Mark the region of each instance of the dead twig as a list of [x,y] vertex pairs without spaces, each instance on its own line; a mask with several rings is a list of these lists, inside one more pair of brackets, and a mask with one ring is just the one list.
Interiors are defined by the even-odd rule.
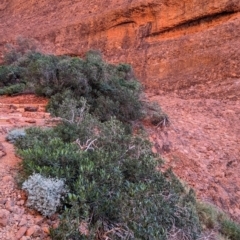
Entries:
[[93,139],[88,139],[85,144],[81,144],[80,140],[78,138],[75,142],[79,147],[82,151],[94,150],[97,146],[96,147],[95,142],[97,139],[91,140]]

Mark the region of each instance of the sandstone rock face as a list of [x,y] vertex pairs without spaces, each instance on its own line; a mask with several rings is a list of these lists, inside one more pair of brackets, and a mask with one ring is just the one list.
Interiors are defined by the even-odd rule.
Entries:
[[240,91],[235,91],[240,89],[240,47],[240,0],[214,0],[210,1],[204,0],[185,0],[181,1],[173,0],[120,0],[116,1],[104,0],[100,1],[94,0],[66,0],[60,1],[56,0],[48,1],[2,0],[0,6],[0,51],[3,52],[3,46],[8,42],[13,42],[17,36],[31,37],[36,39],[42,44],[44,51],[60,54],[82,55],[89,49],[98,49],[102,51],[107,60],[114,62],[127,62],[132,64],[138,77],[148,89],[170,91],[200,84],[209,84],[215,97],[222,96],[222,91],[217,88],[220,83],[228,89],[226,95],[233,94],[240,95]]

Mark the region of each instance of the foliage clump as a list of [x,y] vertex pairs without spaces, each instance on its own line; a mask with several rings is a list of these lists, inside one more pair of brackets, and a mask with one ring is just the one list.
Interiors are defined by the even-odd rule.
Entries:
[[[133,136],[126,125],[115,118],[102,122],[88,112],[89,107],[85,99],[81,99],[81,107],[74,105],[74,101],[69,101],[60,106],[59,112],[64,113],[68,103],[69,114],[63,115],[63,119],[61,124],[51,129],[42,129],[31,128],[26,130],[27,134],[17,145],[19,149],[18,153],[23,159],[23,170],[26,178],[34,173],[38,173],[46,177],[64,179],[68,190],[67,196],[64,200],[65,210],[62,215],[59,227],[51,231],[53,239],[93,239],[97,236],[104,236],[114,239],[166,239],[168,232],[172,229],[173,225],[183,230],[190,239],[196,239],[200,232],[198,217],[196,213],[194,191],[186,191],[171,171],[163,173],[156,170],[161,163],[161,159],[151,151],[151,145],[143,132]],[[88,235],[84,235],[78,228],[82,223],[86,224]]]
[[52,97],[49,103],[48,110],[54,115],[59,116],[58,110],[58,105],[63,103],[69,97],[76,100],[78,102],[82,96],[85,98],[90,107],[89,111],[103,121],[109,120],[113,115],[122,121],[134,121],[142,116],[141,105],[139,98],[141,88],[139,83],[135,79],[131,66],[127,64],[121,64],[117,65],[107,64],[103,59],[100,53],[96,51],[88,51],[84,59],[78,57],[62,56],[58,56],[42,54],[32,47],[32,42],[28,43],[21,39],[16,48],[12,47],[5,57],[5,64],[0,67],[0,87],[3,87],[0,92],[1,95],[6,94],[10,95],[27,91],[33,92],[41,96]]
[[[142,117],[141,85],[135,80],[132,68],[126,64],[113,65],[105,63],[100,53],[89,50],[84,59],[76,57],[45,55],[34,50],[24,51],[20,48],[21,52],[12,52],[7,58],[6,64],[3,68],[15,68],[20,69],[19,74],[7,75],[9,80],[4,77],[4,86],[11,82],[11,84],[24,83],[25,89],[50,98],[48,109],[53,115],[60,117],[61,123],[54,127],[46,129],[32,128],[26,129],[26,135],[22,138],[15,141],[19,156],[23,158],[21,176],[23,181],[39,174],[37,178],[54,179],[63,179],[68,192],[63,200],[60,226],[56,229],[52,229],[51,234],[53,239],[144,239],[167,239],[169,232],[173,229],[180,229],[188,239],[197,239],[201,231],[196,209],[194,192],[186,190],[170,170],[164,173],[156,170],[161,166],[162,159],[151,151],[151,145],[144,132],[137,130],[132,134],[131,123]],[[167,125],[168,119],[166,115],[158,115],[153,107],[154,124],[163,126]],[[38,204],[35,190],[31,189],[33,194],[31,206],[37,205],[37,209],[47,216],[57,209],[51,211],[41,210]],[[82,230],[82,225],[86,231]]]
[[240,239],[240,225],[235,222],[228,217],[225,213],[216,207],[210,204],[201,202],[197,202],[197,211],[199,218],[204,230],[212,230],[216,232],[220,232],[224,237],[224,239],[228,239],[235,240]]
[[17,129],[14,129],[9,132],[6,138],[6,140],[12,143],[15,143],[17,141],[21,141],[21,140],[26,134],[25,129],[21,128]]
[[49,178],[44,177],[39,174],[33,174],[25,181],[24,182],[22,186],[22,189],[26,191],[28,195],[27,206],[35,209],[41,213],[45,216],[50,216],[54,213],[55,213],[58,207],[60,206],[62,197],[66,192],[64,181],[59,179]]

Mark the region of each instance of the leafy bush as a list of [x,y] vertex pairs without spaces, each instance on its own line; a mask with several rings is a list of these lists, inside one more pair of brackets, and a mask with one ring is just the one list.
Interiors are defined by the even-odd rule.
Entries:
[[19,36],[16,40],[16,41],[15,45],[9,44],[6,45],[6,50],[4,54],[4,60],[6,64],[13,64],[15,63],[22,57],[26,54],[31,53],[33,53],[37,51],[37,46],[36,41],[32,40],[34,39],[25,38],[21,36]]
[[67,98],[73,98],[80,102],[80,97],[85,97],[89,106],[89,109],[92,114],[96,116],[102,121],[110,120],[111,116],[115,116],[122,121],[128,121],[135,120],[141,117],[141,103],[139,100],[140,86],[133,78],[129,79],[130,73],[132,71],[130,66],[124,65],[125,67],[116,66],[107,64],[104,62],[99,54],[92,52],[86,54],[86,59],[82,60],[78,58],[65,58],[60,61],[59,62],[57,67],[59,80],[60,81],[59,85],[65,90],[63,91],[57,89],[58,93],[51,98],[48,109],[52,114],[59,116],[56,110],[58,106],[62,104]]
[[225,220],[224,218],[222,222],[221,220],[221,227],[220,232],[226,236],[230,239],[232,240],[236,240],[240,239],[240,225],[228,218],[225,218]]
[[51,113],[57,115],[56,107],[64,102],[69,95],[74,99],[81,104],[80,100],[83,96],[87,101],[90,113],[96,116],[102,121],[108,120],[113,116],[117,117],[119,120],[127,122],[136,120],[142,117],[142,105],[139,99],[141,89],[140,85],[135,79],[131,66],[126,64],[112,65],[104,62],[100,53],[93,51],[89,51],[84,59],[76,57],[47,55],[38,53],[35,48],[31,48],[32,44],[22,39],[21,39],[16,48],[10,47],[10,51],[4,66],[0,67],[0,86],[7,86],[22,83],[26,85],[16,85],[1,91],[1,94],[11,94],[23,91],[23,87],[27,90],[32,91],[39,95],[51,97],[48,108]]
[[[15,138],[14,144],[19,150],[22,149],[26,149],[31,148],[36,145],[40,143],[38,142],[42,142],[46,144],[51,140],[54,136],[53,130],[50,128],[45,128],[29,127],[31,128],[21,129],[21,132],[25,133],[24,134],[24,139],[22,138]],[[11,131],[7,138],[9,138],[9,136],[12,136]],[[15,132],[13,129],[13,136]]]
[[28,195],[27,206],[35,209],[40,212],[45,216],[50,216],[55,213],[57,209],[60,205],[61,203],[61,199],[66,192],[65,186],[64,185],[64,181],[59,179],[49,178],[44,177],[39,174],[33,174],[23,183],[22,188],[22,189],[26,191]]
[[[155,170],[162,161],[151,152],[151,146],[142,133],[138,136],[132,136],[124,124],[113,118],[105,122],[100,121],[87,112],[86,100],[82,99],[82,107],[78,108],[73,101],[68,101],[69,111],[74,113],[74,117],[70,114],[62,115],[64,120],[61,125],[55,127],[51,130],[44,130],[39,134],[40,129],[36,130],[28,130],[27,134],[21,142],[21,148],[18,152],[23,159],[23,169],[26,177],[35,172],[47,177],[51,177],[60,179],[64,178],[69,191],[68,196],[64,199],[65,206],[70,208],[62,215],[60,227],[51,231],[53,239],[92,239],[97,236],[104,236],[116,239],[166,239],[168,231],[170,231],[173,225],[183,230],[190,239],[196,239],[200,231],[198,219],[196,213],[194,195],[192,191],[187,192],[176,178],[170,171],[164,174]],[[82,222],[87,223],[88,237],[79,231],[79,226]],[[34,131],[37,136],[34,145],[28,145],[34,137]],[[59,111],[64,113],[67,105],[67,101]],[[73,136],[67,132],[72,128]],[[73,224],[66,223],[71,221]]]
[[13,66],[9,65],[10,66],[0,66],[0,87],[2,87],[9,86],[13,84],[17,84],[22,82],[21,79],[22,78],[24,69],[20,68],[22,67]]
[[16,143],[17,141],[21,141],[21,140],[26,134],[26,133],[25,129],[14,129],[12,130],[11,130],[8,134],[6,138],[6,140],[12,143]]
[[170,125],[170,121],[166,113],[164,113],[159,105],[155,102],[150,102],[146,100],[143,103],[143,108],[145,112],[144,115],[144,121],[149,122],[154,125],[161,127],[169,126]]
[[201,224],[202,224],[204,229],[214,229],[214,230],[219,232],[228,239],[235,240],[240,239],[240,225],[235,222],[229,218],[226,214],[213,205],[201,202],[197,202],[197,210]]
[[1,89],[0,90],[0,95],[12,95],[18,93],[23,92],[25,88],[25,84],[13,84],[15,85],[8,86]]
[[[147,139],[144,132],[136,131],[132,136],[131,122],[137,120],[142,117],[142,104],[140,100],[141,86],[135,79],[131,66],[126,64],[112,65],[104,62],[100,53],[89,50],[84,59],[75,57],[44,55],[35,51],[25,51],[20,48],[20,54],[13,54],[11,67],[15,66],[21,69],[20,80],[26,84],[26,88],[33,90],[38,94],[51,97],[48,108],[53,115],[61,117],[62,123],[50,129],[28,128],[24,137],[15,141],[19,156],[23,157],[21,177],[25,180],[23,188],[29,191],[31,196],[29,205],[46,215],[53,213],[59,205],[60,187],[52,200],[41,197],[40,204],[37,200],[39,196],[38,192],[45,193],[52,190],[38,183],[38,179],[45,178],[44,183],[50,179],[63,179],[68,192],[63,201],[61,222],[58,228],[50,232],[54,239],[166,239],[172,228],[181,229],[189,239],[196,239],[200,232],[200,227],[196,209],[195,197],[193,191],[188,191],[184,188],[171,171],[162,173],[156,170],[163,161],[151,151],[151,144]],[[38,188],[34,189],[31,181],[36,182]],[[157,125],[160,118],[156,116]],[[49,200],[51,208],[47,208]]]

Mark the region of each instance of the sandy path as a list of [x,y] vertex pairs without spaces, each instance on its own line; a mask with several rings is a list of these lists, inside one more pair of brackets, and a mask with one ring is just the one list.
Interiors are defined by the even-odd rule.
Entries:
[[[5,97],[0,97],[0,184],[0,240],[9,240],[48,239],[49,227],[55,223],[49,219],[45,219],[37,213],[28,209],[24,206],[26,201],[26,197],[24,193],[16,187],[16,177],[19,167],[20,159],[15,156],[14,150],[14,146],[5,140],[8,131],[14,128],[29,126],[42,126],[46,124],[46,120],[49,118],[49,114],[44,112],[44,108],[48,100],[42,98],[38,98],[31,95],[25,95],[11,98]],[[37,112],[28,112],[23,109],[28,106],[34,107],[38,108]]]

